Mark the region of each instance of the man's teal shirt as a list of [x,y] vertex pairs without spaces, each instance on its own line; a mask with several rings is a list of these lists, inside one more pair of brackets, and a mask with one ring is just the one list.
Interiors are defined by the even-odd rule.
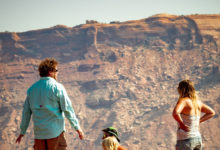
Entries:
[[59,83],[54,79],[50,77],[41,77],[41,79],[32,85],[27,91],[27,96],[24,105],[22,116],[22,120],[20,128],[21,128],[21,134],[25,134],[29,124],[31,116],[33,121],[34,127],[34,131],[35,139],[48,139],[56,137],[60,135],[65,129],[64,115],[68,119],[72,127],[76,130],[80,129],[80,127],[70,100],[65,89],[62,84]]

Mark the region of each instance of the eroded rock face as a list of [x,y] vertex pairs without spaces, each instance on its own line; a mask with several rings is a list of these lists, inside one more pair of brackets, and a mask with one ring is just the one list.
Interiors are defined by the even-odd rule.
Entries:
[[[102,149],[100,144],[102,129],[108,126],[114,126],[118,128],[123,146],[130,150],[137,149],[174,149],[176,138],[176,125],[171,114],[178,97],[176,89],[177,85],[180,80],[188,78],[195,82],[200,99],[215,109],[218,115],[220,109],[219,105],[220,75],[220,51],[219,47],[220,43],[220,15],[202,15],[180,16],[161,14],[140,20],[124,22],[113,22],[109,24],[102,24],[94,21],[71,28],[60,25],[51,28],[20,33],[0,33],[0,131],[0,147],[6,147],[21,150],[31,148],[33,144],[33,132],[31,124],[22,144],[14,147],[14,141],[19,132],[19,126],[21,119],[21,111],[28,87],[39,79],[37,68],[40,61],[46,57],[55,57],[60,61],[58,79],[66,88],[82,128],[87,136],[86,141],[80,142],[68,123],[66,135],[69,149],[88,149],[93,150]],[[213,119],[201,125],[201,130],[206,149],[219,149],[219,116],[217,115]]]
[[[0,61],[5,62],[17,59],[14,55],[22,58],[24,57],[37,58],[41,59],[50,56],[58,58],[63,62],[69,62],[75,60],[81,60],[86,59],[85,56],[90,48],[94,48],[96,52],[101,44],[107,49],[110,47],[114,47],[118,48],[122,46],[139,46],[143,45],[147,48],[155,48],[159,49],[164,48],[171,50],[175,49],[182,50],[191,50],[204,44],[208,43],[212,43],[213,47],[216,47],[216,40],[213,36],[217,35],[208,34],[202,35],[199,26],[203,27],[203,21],[201,24],[199,20],[205,20],[206,16],[175,16],[157,15],[146,19],[141,20],[110,24],[102,24],[98,23],[92,24],[87,24],[70,28],[63,26],[56,26],[51,28],[20,33],[0,33],[1,47],[1,55],[4,57]],[[112,62],[117,60],[116,54],[109,49],[107,52],[96,53],[96,55],[100,54],[100,59]],[[208,17],[208,20],[217,21],[219,18],[218,14]],[[214,29],[210,27],[211,30],[218,30],[219,26],[217,23],[214,28]]]

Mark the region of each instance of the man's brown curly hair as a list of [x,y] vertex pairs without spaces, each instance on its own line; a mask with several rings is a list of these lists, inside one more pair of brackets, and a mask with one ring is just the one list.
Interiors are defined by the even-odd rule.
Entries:
[[38,68],[39,73],[41,77],[45,77],[49,75],[49,71],[55,71],[56,69],[57,64],[58,66],[58,62],[53,58],[47,58],[42,61],[41,62]]

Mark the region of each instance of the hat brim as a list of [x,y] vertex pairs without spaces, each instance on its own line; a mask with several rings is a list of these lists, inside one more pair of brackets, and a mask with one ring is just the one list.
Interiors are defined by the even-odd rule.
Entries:
[[119,143],[120,141],[120,140],[118,136],[113,132],[112,132],[107,129],[103,129],[102,131],[110,134],[114,136],[115,136],[118,141]]
[[118,141],[119,143],[120,141],[120,140],[118,136],[113,132],[109,131],[108,133],[109,133],[115,136]]

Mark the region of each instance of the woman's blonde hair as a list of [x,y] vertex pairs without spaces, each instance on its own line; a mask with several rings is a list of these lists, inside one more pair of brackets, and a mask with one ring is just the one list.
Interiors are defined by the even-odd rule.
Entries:
[[102,145],[104,149],[105,150],[117,150],[119,145],[119,144],[116,138],[114,137],[109,137],[105,138],[102,142]]
[[195,109],[195,113],[197,114],[199,107],[198,105],[196,92],[193,82],[189,80],[184,80],[180,82],[178,87],[178,91],[180,96],[180,98],[184,98],[187,97],[192,100],[193,105]]

